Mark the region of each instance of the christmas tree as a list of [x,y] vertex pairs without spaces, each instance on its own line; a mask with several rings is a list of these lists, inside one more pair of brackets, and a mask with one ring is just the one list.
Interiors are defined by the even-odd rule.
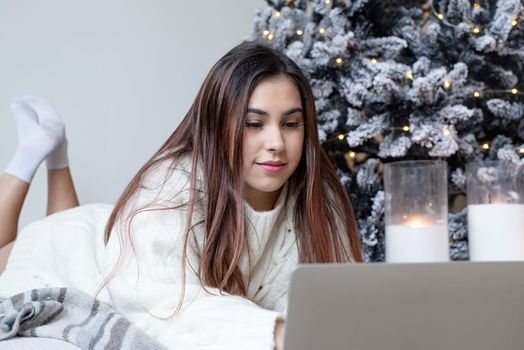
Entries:
[[267,0],[268,6],[257,12],[254,28],[254,38],[284,52],[300,66],[310,79],[315,95],[321,141],[336,165],[341,179],[350,194],[360,230],[365,261],[384,261],[384,195],[381,175],[383,164],[390,161],[420,159],[442,159],[448,162],[450,207],[449,226],[451,259],[463,260],[468,258],[466,210],[464,206],[465,186],[465,164],[471,160],[500,159],[515,165],[523,164],[524,148],[524,45],[523,3],[518,0],[447,0],[435,1],[323,0]]

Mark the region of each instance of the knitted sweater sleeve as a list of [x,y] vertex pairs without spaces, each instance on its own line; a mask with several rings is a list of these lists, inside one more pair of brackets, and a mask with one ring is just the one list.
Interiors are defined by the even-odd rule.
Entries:
[[[112,305],[141,329],[169,348],[178,349],[249,349],[272,350],[274,346],[274,332],[276,320],[282,317],[280,313],[260,307],[246,298],[227,294],[220,294],[216,288],[203,288],[198,277],[198,249],[191,238],[188,243],[186,267],[182,263],[186,212],[184,208],[170,209],[188,200],[189,174],[184,167],[165,174],[163,169],[157,171],[161,176],[145,185],[135,198],[134,207],[141,208],[147,203],[148,209],[135,215],[129,226],[130,240],[126,250],[120,234],[113,232],[108,243],[102,264],[109,275],[121,256],[120,265],[106,287],[106,293]],[[195,235],[199,233],[197,224]],[[177,312],[177,306],[182,306]]]

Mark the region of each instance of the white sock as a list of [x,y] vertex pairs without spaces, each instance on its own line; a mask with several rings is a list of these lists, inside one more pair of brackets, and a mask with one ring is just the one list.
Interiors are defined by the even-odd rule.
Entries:
[[47,168],[50,169],[59,169],[69,166],[69,162],[67,152],[67,147],[68,143],[65,134],[65,126],[57,111],[51,103],[42,98],[33,97],[27,101],[30,105],[37,113],[40,125],[41,125],[58,137],[60,141],[46,158]]
[[19,144],[12,161],[9,163],[5,172],[15,176],[28,183],[30,183],[37,169],[44,159],[48,158],[48,168],[52,169],[68,166],[67,149],[67,141],[65,137],[65,129],[64,124],[55,109],[49,102],[42,98],[30,96],[15,97],[12,102],[11,107],[16,119]]

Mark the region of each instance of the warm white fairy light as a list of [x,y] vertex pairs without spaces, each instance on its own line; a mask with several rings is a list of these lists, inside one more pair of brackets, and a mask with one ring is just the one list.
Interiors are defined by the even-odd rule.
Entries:
[[404,125],[402,128],[403,131],[405,132],[409,132],[410,130],[410,129],[409,125]]
[[511,88],[511,92],[514,94],[517,94],[518,93],[518,89],[517,88],[513,88],[512,90]]
[[475,91],[473,94],[474,97],[479,98],[480,96],[480,92],[479,91]]
[[273,34],[269,34],[267,37],[268,40],[272,40],[273,38]]
[[445,80],[443,84],[443,85],[445,89],[449,89],[451,87],[451,83],[452,84],[450,80]]
[[[444,25],[448,27],[452,27],[455,26],[447,21],[443,12],[439,12],[432,4],[430,9],[429,9],[433,15],[437,17],[442,23]],[[431,0],[430,3],[433,3],[433,0]]]
[[344,134],[340,134],[338,137],[338,139],[342,141],[343,140],[345,139],[345,135]]
[[323,34],[325,33],[325,28],[322,28],[322,26],[319,30],[320,33]]
[[355,158],[356,154],[354,151],[350,151],[346,153],[348,154],[347,155],[351,158]]
[[482,31],[481,30],[478,26],[474,26],[476,27],[473,27],[472,31],[474,32],[472,33],[478,34]]
[[279,17],[280,16],[280,12],[279,11],[275,11],[274,15],[275,17]]
[[413,73],[410,71],[409,71],[405,73],[405,77],[408,79],[413,80]]
[[520,147],[519,152],[519,153],[524,154],[524,147]]
[[268,30],[264,30],[263,33],[263,34],[266,38],[270,33]]
[[518,22],[516,19],[512,21],[512,25],[513,27],[517,25],[518,23]]
[[474,8],[478,8],[477,9],[481,7],[479,3],[477,2],[475,2],[473,6]]
[[484,143],[483,145],[482,143],[482,148],[485,150],[489,150],[490,146],[489,143]]
[[451,133],[450,132],[447,128],[444,128],[443,131],[443,135],[446,137],[450,136]]
[[325,4],[329,5],[331,2],[331,0],[325,0]]
[[378,62],[376,58],[371,58],[371,62],[374,64],[376,64]]
[[342,64],[343,63],[343,59],[341,57],[337,57],[335,61],[336,61],[337,64]]
[[297,35],[302,35],[303,33],[303,31],[299,29],[296,31]]

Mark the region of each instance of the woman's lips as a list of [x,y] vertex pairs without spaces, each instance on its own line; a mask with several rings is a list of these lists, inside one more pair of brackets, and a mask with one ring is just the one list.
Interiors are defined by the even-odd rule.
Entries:
[[270,162],[259,163],[255,163],[258,165],[263,169],[266,171],[274,173],[278,172],[282,170],[286,164],[287,163],[281,162],[270,161]]

